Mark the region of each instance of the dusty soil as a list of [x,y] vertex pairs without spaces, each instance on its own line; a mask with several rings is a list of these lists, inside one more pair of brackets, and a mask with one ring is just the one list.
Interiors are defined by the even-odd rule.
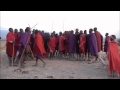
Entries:
[[[2,57],[2,61],[0,69],[0,79],[120,79],[116,75],[114,78],[110,77],[108,77],[107,72],[107,67],[104,65],[99,61],[95,63],[89,65],[87,61],[80,60],[78,61],[73,58],[73,60],[71,57],[71,60],[66,60],[64,59],[60,60],[60,59],[56,57],[54,60],[44,59],[46,63],[46,65],[47,66],[43,67],[43,64],[40,60],[37,67],[31,65],[35,64],[35,61],[30,58],[25,62],[25,69],[19,69],[19,65],[18,67],[13,67],[8,65],[8,59],[5,53],[5,48],[4,48],[1,55]],[[104,53],[102,53],[101,54],[104,58]]]

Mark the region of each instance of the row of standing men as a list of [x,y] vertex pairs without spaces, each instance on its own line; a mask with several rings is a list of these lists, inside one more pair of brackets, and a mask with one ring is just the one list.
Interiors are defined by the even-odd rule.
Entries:
[[[98,53],[101,51],[103,51],[103,37],[97,29],[96,27],[93,29],[89,29],[89,34],[87,34],[87,30],[84,30],[84,33],[81,29],[80,33],[78,28],[75,31],[75,35],[73,30],[69,31],[65,31],[64,33],[60,32],[59,35],[55,33],[55,31],[49,35],[48,33],[44,33],[44,31],[34,30],[33,30],[31,34],[31,30],[30,27],[27,27],[24,33],[23,29],[20,29],[19,33],[17,29],[14,30],[14,32],[12,28],[9,28],[9,33],[7,34],[6,53],[8,56],[10,66],[12,63],[12,58],[13,60],[13,64],[16,65],[17,65],[19,61],[21,62],[21,66],[24,66],[24,58],[27,53],[33,53],[33,57],[37,58],[36,59],[36,64],[35,64],[36,66],[39,58],[45,65],[45,64],[44,60],[42,58],[48,57],[49,54],[51,59],[55,56],[59,56],[60,58],[64,56],[67,60],[68,59],[72,57],[75,58],[74,55],[76,52],[77,58],[75,59],[79,59],[83,56],[85,61],[89,59],[92,63],[98,59]],[[104,51],[107,52],[107,50],[108,46],[106,42],[104,46]],[[18,51],[18,56],[17,54]],[[90,59],[89,57],[90,55]],[[106,40],[107,42],[107,39]]]
[[[73,30],[69,31],[65,31],[65,32],[63,35],[61,31],[59,34],[59,37],[56,33],[55,35],[55,31],[49,35],[48,33],[44,33],[44,31],[41,32],[37,30],[33,30],[31,35],[31,31],[29,27],[28,26],[25,30],[25,34],[22,28],[19,33],[17,29],[14,30],[14,34],[12,28],[9,29],[9,33],[7,35],[7,41],[6,46],[7,44],[6,52],[8,56],[10,61],[10,66],[11,64],[11,57],[15,57],[13,59],[14,62],[17,52],[19,52],[19,54],[16,61],[18,62],[18,58],[19,60],[22,54],[22,58],[23,57],[22,53],[25,47],[26,47],[26,49],[25,51],[27,52],[31,50],[35,57],[35,52],[39,52],[40,51],[40,54],[44,55],[44,57],[46,56],[47,58],[48,54],[50,54],[50,58],[52,58],[56,55],[59,55],[61,58],[63,55],[67,58],[74,57],[74,53],[78,54],[77,55],[77,59],[79,59],[83,54],[84,60],[87,60],[87,54],[91,54],[90,55],[92,59],[91,60],[92,63],[95,59],[93,59],[95,56],[97,60],[98,55],[98,51],[99,53],[102,49],[103,50],[102,43],[103,45],[103,38],[101,34],[97,31],[97,28],[94,28],[94,32],[93,34],[93,29],[89,29],[89,34],[87,34],[87,30],[84,31],[84,34],[82,30],[81,29],[80,33],[78,29],[76,29],[75,35]],[[43,45],[39,46],[40,45],[36,46],[43,49],[41,52],[39,49],[35,49],[36,44],[35,46],[37,40],[36,37],[39,32],[39,34],[40,37],[38,38],[39,40],[37,41],[41,43],[38,43]],[[11,44],[14,44],[14,52],[13,49],[13,45]],[[14,40],[9,40],[10,38]],[[27,45],[25,44],[28,43]]]

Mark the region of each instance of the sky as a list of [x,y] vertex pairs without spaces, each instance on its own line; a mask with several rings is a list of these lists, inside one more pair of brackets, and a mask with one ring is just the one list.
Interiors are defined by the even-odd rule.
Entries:
[[0,27],[8,28],[11,27],[14,29],[16,28],[18,29],[22,28],[24,29],[30,25],[30,27],[32,27],[36,24],[37,24],[34,28],[34,29],[43,30],[47,32],[57,31],[56,32],[58,33],[60,31],[71,30],[75,30],[77,27],[80,30],[85,30],[89,31],[90,27],[91,28],[97,27],[98,28],[98,32],[99,30],[104,37],[105,33],[114,34],[119,38],[120,38],[120,20],[119,16],[120,17],[119,11],[1,11],[0,18]]

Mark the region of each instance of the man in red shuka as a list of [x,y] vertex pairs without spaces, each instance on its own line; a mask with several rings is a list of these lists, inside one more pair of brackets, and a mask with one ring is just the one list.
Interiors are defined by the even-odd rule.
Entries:
[[14,30],[15,40],[15,46],[16,50],[15,48],[16,52],[15,50],[16,53],[16,55],[19,50],[20,37],[18,31],[18,29],[16,29]]
[[9,61],[9,64],[11,67],[12,63],[12,58],[13,60],[13,65],[14,63],[15,58],[16,54],[16,51],[15,53],[16,49],[14,43],[15,45],[15,37],[13,32],[13,28],[9,28],[9,31],[6,37],[6,53],[8,57]]
[[43,63],[43,67],[44,67],[46,63],[45,63],[43,59],[42,59],[44,54],[46,54],[45,48],[44,47],[44,43],[43,39],[38,30],[35,30],[35,41],[33,51],[33,53],[36,59],[36,63],[35,66],[37,66],[38,60],[39,58]]
[[62,33],[63,32],[58,33],[60,34],[59,37],[59,54],[61,59],[63,57],[64,49],[65,48],[64,45],[64,37]]
[[51,33],[51,36],[48,44],[49,48],[50,55],[50,59],[53,59],[55,51],[56,42],[56,38],[55,38],[53,33]]
[[82,32],[84,31],[81,31],[80,40],[79,48],[80,50],[80,54],[84,54],[83,55],[85,61],[85,49],[86,41],[86,37],[84,33]]
[[98,32],[96,26],[94,29],[94,33],[96,37],[97,41],[98,54],[97,59],[96,57],[96,62],[97,60],[100,56],[99,52],[102,51],[103,51],[103,37],[100,33],[99,30]]
[[110,40],[110,38],[109,33],[106,33],[105,35],[106,37],[105,38],[104,51],[104,53],[105,51],[107,55],[108,49],[108,44]]
[[108,70],[111,76],[114,76],[114,72],[116,72],[119,77],[120,75],[120,56],[118,47],[118,43],[115,41],[116,37],[115,35],[111,35],[110,38],[111,41],[109,42],[108,47],[108,62],[109,60],[108,66]]

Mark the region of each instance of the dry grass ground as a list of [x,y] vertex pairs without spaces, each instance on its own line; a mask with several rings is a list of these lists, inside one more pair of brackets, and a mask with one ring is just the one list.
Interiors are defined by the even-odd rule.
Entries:
[[[13,67],[8,65],[8,60],[7,56],[5,52],[5,43],[6,42],[2,41],[2,52],[1,57],[2,55],[2,61],[0,69],[0,78],[3,79],[120,79],[116,76],[113,78],[107,76],[107,67],[103,67],[105,66],[99,61],[95,63],[89,65],[87,61],[80,60],[82,61],[77,61],[73,58],[70,59],[72,60],[68,60],[62,59],[64,60],[58,60],[60,59],[56,57],[54,60],[44,59],[46,63],[46,66],[44,67],[42,67],[42,63],[40,60],[37,67],[31,66],[36,62],[33,60],[30,59],[32,58],[28,58],[25,65],[25,69],[19,69],[19,67]],[[104,57],[104,53],[101,52],[101,56]]]

